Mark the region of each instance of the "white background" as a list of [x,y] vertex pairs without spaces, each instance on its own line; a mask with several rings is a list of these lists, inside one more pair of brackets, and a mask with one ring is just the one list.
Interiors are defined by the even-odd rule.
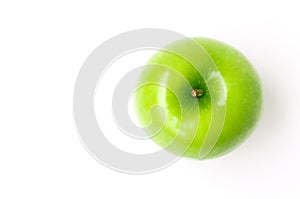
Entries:
[[[300,47],[299,10],[296,1],[231,1],[181,1],[183,2],[154,0],[148,1],[60,1],[12,1],[0,1],[0,198],[162,198],[226,198],[230,199],[251,198],[300,198],[300,107],[300,90],[299,65]],[[265,104],[264,113],[257,129],[243,145],[233,152],[221,158],[204,162],[182,159],[167,169],[149,175],[131,175],[119,173],[104,167],[90,156],[81,144],[74,125],[72,111],[72,95],[76,77],[85,58],[100,44],[112,36],[129,30],[148,27],[170,29],[189,36],[205,36],[221,40],[234,46],[243,52],[255,66],[263,81]]]

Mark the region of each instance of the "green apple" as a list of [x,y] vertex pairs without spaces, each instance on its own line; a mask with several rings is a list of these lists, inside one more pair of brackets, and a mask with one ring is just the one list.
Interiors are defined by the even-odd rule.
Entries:
[[[206,159],[218,157],[231,151],[238,146],[250,135],[259,119],[262,107],[262,90],[259,77],[250,62],[239,51],[224,43],[208,38],[190,38],[204,49],[202,52],[196,52],[185,45],[189,39],[177,41],[167,46],[169,50],[179,50],[187,55],[191,54],[200,64],[205,56],[210,58],[221,76],[221,80],[224,87],[223,91],[225,95],[220,95],[219,98],[223,97],[225,114],[219,117],[213,113],[213,107],[216,102],[212,100],[212,93],[221,89],[213,83],[206,80],[192,64],[183,57],[169,51],[160,50],[149,60],[148,65],[143,70],[140,77],[139,82],[156,82],[141,87],[135,92],[134,99],[135,108],[139,122],[143,126],[147,126],[151,123],[152,128],[146,128],[147,132],[154,136],[151,137],[157,144],[173,153],[187,157],[199,159],[199,154],[200,150],[207,150],[208,152],[202,159]],[[205,140],[211,134],[219,135],[216,140],[211,149],[206,149]],[[222,124],[222,128],[218,130],[209,130],[211,123],[213,119]],[[151,110],[156,104],[163,108],[164,112],[156,111],[150,114]],[[186,149],[182,155],[177,148],[181,149],[185,147]],[[190,84],[190,87],[186,86],[181,76]],[[154,128],[156,131],[160,125],[161,129],[157,132],[151,132]],[[204,71],[211,69],[204,64]],[[165,147],[172,143],[174,147]],[[194,138],[190,143],[189,138]],[[182,110],[187,111],[184,115]],[[172,86],[172,90],[168,88]]]

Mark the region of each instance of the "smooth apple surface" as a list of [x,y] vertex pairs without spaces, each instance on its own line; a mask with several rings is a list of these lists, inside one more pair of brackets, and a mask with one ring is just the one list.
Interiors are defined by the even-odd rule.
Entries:
[[[170,52],[160,50],[147,62],[151,65],[145,67],[140,77],[139,81],[156,82],[152,84],[148,84],[138,89],[134,96],[135,108],[139,122],[143,126],[151,125],[155,129],[161,128],[159,132],[151,132],[151,128],[146,129],[149,134],[157,133],[151,137],[157,144],[173,153],[187,157],[199,159],[199,152],[207,136],[209,127],[212,120],[212,102],[210,93],[208,87],[209,82],[205,81],[193,65],[182,57]],[[203,159],[214,158],[225,154],[231,151],[238,146],[250,135],[259,119],[262,107],[262,92],[260,79],[250,62],[239,51],[224,43],[212,39],[204,38],[191,38],[206,51],[206,55],[195,55],[193,50],[186,48],[184,40],[173,43],[169,49],[178,48],[199,58],[200,63],[202,57],[208,55],[214,63],[221,75],[224,87],[226,113],[223,123],[223,127],[214,146],[210,151]],[[197,97],[193,96],[191,88],[203,91],[202,95]],[[164,114],[159,111],[150,111],[156,104],[163,108]],[[182,154],[176,150],[177,145],[180,149],[187,146],[187,150]],[[167,146],[174,141],[176,137],[176,144],[169,148]],[[178,91],[175,95],[172,90],[168,89],[169,86]],[[181,77],[182,77],[191,85],[188,87]],[[190,114],[182,115],[183,109]],[[192,144],[187,140],[193,138]],[[179,101],[178,97],[183,100]]]

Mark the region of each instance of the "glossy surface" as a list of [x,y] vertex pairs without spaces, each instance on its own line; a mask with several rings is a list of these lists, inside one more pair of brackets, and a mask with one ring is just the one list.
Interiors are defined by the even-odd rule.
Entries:
[[[153,64],[159,64],[164,66],[149,66],[145,68],[140,77],[140,81],[156,82],[142,87],[135,94],[135,107],[138,118],[142,126],[147,126],[152,122],[151,126],[158,126],[162,127],[161,131],[157,133],[152,137],[155,142],[162,147],[166,147],[176,138],[176,142],[175,146],[166,149],[176,154],[181,155],[176,148],[176,144],[180,148],[187,146],[188,150],[182,155],[186,157],[198,158],[200,149],[203,145],[205,138],[211,136],[207,133],[212,119],[212,103],[211,96],[208,89],[210,82],[205,81],[195,68],[183,58],[170,52],[160,51],[150,59],[148,63]],[[220,156],[234,149],[248,137],[254,128],[259,118],[262,106],[262,92],[259,77],[248,60],[239,52],[230,46],[215,40],[204,38],[193,38],[193,40],[203,47],[213,61],[221,75],[223,83],[225,87],[225,98],[226,114],[223,127],[217,140],[213,148],[203,159],[216,157]],[[190,84],[193,89],[202,89],[205,93],[200,97],[196,98],[191,95],[191,89],[178,74],[182,75]],[[189,49],[185,49],[184,40],[171,45],[170,49],[180,48],[186,52],[191,54],[196,53]],[[152,111],[150,116],[150,110],[154,105],[158,105],[162,107],[165,112],[157,111]],[[194,55],[199,58],[200,63],[202,56],[208,56],[207,55]],[[219,89],[217,86],[211,85],[212,88]],[[189,113],[184,115],[182,110]],[[192,144],[188,141],[193,138]],[[149,128],[148,133],[153,133]],[[167,87],[171,87],[172,91]],[[158,85],[162,84],[166,86]]]

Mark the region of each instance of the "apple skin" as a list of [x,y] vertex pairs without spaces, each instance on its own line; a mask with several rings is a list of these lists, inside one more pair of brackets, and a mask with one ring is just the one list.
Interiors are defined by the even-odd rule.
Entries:
[[[173,153],[191,158],[199,159],[199,151],[202,146],[208,131],[212,115],[212,106],[211,97],[206,83],[201,76],[190,63],[181,57],[172,53],[165,51],[159,51],[147,62],[150,64],[157,64],[166,65],[185,77],[194,89],[201,89],[205,92],[203,96],[196,98],[191,96],[191,90],[182,87],[182,80],[176,77],[167,69],[163,67],[146,66],[141,74],[139,81],[145,81],[161,83],[167,86],[171,85],[181,91],[180,95],[186,100],[179,102],[174,93],[165,87],[155,84],[150,84],[142,87],[137,90],[134,96],[134,103],[137,116],[141,126],[148,126],[151,122],[151,126],[163,126],[159,132],[152,137],[153,141],[164,148],[176,138],[176,145],[189,145],[186,151],[182,154],[176,151],[176,147],[166,149]],[[226,98],[225,102],[226,108],[226,114],[223,128],[217,141],[212,149],[203,159],[215,158],[223,155],[231,151],[241,144],[251,133],[254,129],[260,117],[263,104],[261,83],[258,75],[249,61],[238,51],[232,47],[222,42],[207,38],[198,38],[192,38],[198,44],[202,46],[211,58],[217,67],[222,77],[223,84],[225,85]],[[159,112],[153,112],[149,115],[151,108],[155,105],[160,105],[165,112],[164,115]],[[196,105],[199,107],[200,116],[199,125],[195,125],[194,117]],[[172,48],[184,48],[184,41],[179,41],[171,44]],[[182,118],[181,111],[183,107],[191,112],[190,117]],[[186,137],[196,136],[191,144],[186,141]],[[184,130],[179,132],[180,125]],[[151,129],[147,129],[148,133],[151,132]],[[189,52],[190,48],[185,50]],[[196,131],[196,135],[192,133]]]

